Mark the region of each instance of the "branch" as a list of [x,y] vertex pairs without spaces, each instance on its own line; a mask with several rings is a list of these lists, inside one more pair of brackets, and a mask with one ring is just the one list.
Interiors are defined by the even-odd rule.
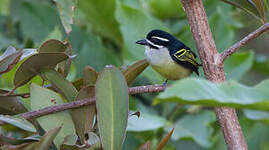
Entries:
[[[207,17],[203,5],[202,0],[181,0],[181,1],[186,12],[191,29],[193,36],[194,40],[195,40],[199,55],[202,62],[205,75],[206,78],[211,81],[217,83],[225,82],[225,75],[223,65],[224,64],[216,65],[215,60],[218,60],[219,54],[216,48],[215,43],[210,30]],[[218,107],[214,109],[224,135],[225,141],[227,145],[227,150],[247,150],[247,146],[242,132],[239,124],[235,110],[231,108],[222,107]]]
[[[41,109],[28,112],[20,114],[17,115],[20,116],[28,120],[50,114],[62,111],[69,109],[73,109],[88,105],[96,103],[95,102],[95,98],[90,98],[92,99],[83,99],[67,103],[53,106],[46,107]],[[149,85],[145,86],[139,86],[133,87],[128,89],[128,93],[132,95],[140,93],[145,93],[162,92],[164,89],[165,88],[161,85]],[[0,121],[0,126],[4,125],[6,123]]]
[[220,59],[218,63],[220,64],[224,64],[223,63],[227,57],[231,55],[251,40],[259,36],[264,32],[268,30],[269,30],[269,23],[267,23],[263,25],[262,26],[245,37],[240,41],[236,43],[228,49],[224,51],[220,54]]

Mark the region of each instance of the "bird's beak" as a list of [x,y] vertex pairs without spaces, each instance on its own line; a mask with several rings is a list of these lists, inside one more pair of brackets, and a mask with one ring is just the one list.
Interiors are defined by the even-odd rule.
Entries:
[[142,40],[140,40],[136,42],[137,44],[144,45],[148,45],[147,41],[144,39]]

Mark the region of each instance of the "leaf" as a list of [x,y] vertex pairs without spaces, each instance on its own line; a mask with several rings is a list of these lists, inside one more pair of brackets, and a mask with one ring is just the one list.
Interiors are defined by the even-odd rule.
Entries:
[[[94,116],[95,116],[96,109],[94,103],[93,105],[89,105],[85,106],[75,109],[72,110],[72,118],[75,125],[76,131],[76,132],[80,138],[81,142],[83,143],[85,140],[85,134],[90,131],[93,131]],[[94,86],[85,86],[87,87],[83,87],[79,92],[76,98],[74,99],[79,100],[86,98],[92,98],[96,95],[95,94]]]
[[147,60],[145,59],[138,61],[130,66],[125,70],[124,69],[123,74],[126,80],[128,86],[130,86],[133,82],[138,76],[139,75],[147,68],[149,64]]
[[130,131],[141,132],[143,131],[156,130],[163,127],[168,124],[170,124],[165,119],[156,115],[153,115],[141,112],[141,114],[139,118],[135,116],[130,116],[132,117],[128,118],[128,123],[127,130]]
[[50,145],[53,143],[53,139],[54,140],[61,129],[62,127],[60,126],[58,127],[57,127],[53,129],[50,130],[44,134],[44,136],[40,139],[40,143],[39,141],[35,146],[35,149],[38,150],[45,150],[49,149]]
[[0,75],[11,70],[19,61],[21,56],[22,56],[23,52],[22,50],[16,51],[15,47],[9,46],[6,50],[3,55],[0,56]]
[[[56,145],[58,149],[63,142],[66,135],[75,134],[75,129],[70,113],[67,111],[63,111],[61,112],[60,112],[44,116],[37,118],[37,120],[41,127],[46,131],[48,131],[52,129],[56,126],[62,126],[62,128],[60,132],[59,132],[54,140],[55,145]],[[36,110],[50,106],[56,105],[63,104],[63,102],[60,96],[56,93],[48,89],[44,88],[41,87],[35,84],[31,84],[30,91],[31,96],[30,97],[31,110]]]
[[257,9],[251,2],[247,0],[248,1],[244,0],[222,0],[222,1],[234,6],[240,9],[253,16],[257,19],[260,20],[260,17],[261,15]]
[[76,96],[77,96],[78,92],[74,86],[73,87],[72,83],[67,80],[56,71],[53,69],[42,69],[41,74],[42,78],[43,78],[48,81],[62,94],[64,95],[69,102],[74,101]]
[[244,111],[245,116],[249,118],[249,119],[256,120],[268,120],[269,122],[269,112],[263,111],[248,110],[244,110],[243,113]]
[[269,75],[269,60],[266,56],[262,55],[258,55],[255,59],[254,66],[253,64],[253,69],[258,72],[265,75]]
[[56,3],[56,5],[58,9],[58,11],[60,15],[61,21],[67,34],[68,36],[69,34],[72,30],[71,24],[73,24],[73,22],[75,6],[77,2],[77,0],[54,0]]
[[32,132],[36,132],[36,130],[34,126],[28,121],[25,119],[21,117],[10,116],[6,115],[0,115],[0,121],[2,121],[9,124],[21,129],[27,131]]
[[103,148],[107,150],[111,149],[121,149],[123,143],[125,138],[126,132],[128,113],[128,88],[126,83],[124,77],[119,70],[112,66],[107,66],[102,72],[99,76],[97,80],[95,89],[96,91],[96,97],[97,117],[100,136]]
[[237,108],[251,109],[262,110],[269,110],[269,104],[268,102],[269,92],[267,87],[269,87],[269,80],[266,80],[257,85],[253,87],[248,87],[242,84],[240,84],[234,81],[229,81],[220,84],[216,84],[206,80],[197,78],[188,78],[175,82],[171,87],[167,88],[165,92],[159,94],[157,98],[154,102],[155,105],[161,102],[166,102],[170,101],[177,102],[183,104],[195,104],[207,106],[225,106]]
[[84,86],[91,85],[95,85],[96,79],[97,81],[98,74],[99,73],[95,71],[92,67],[88,66],[86,66],[83,71],[83,82]]
[[138,150],[150,150],[150,141],[147,141],[147,142],[139,147]]
[[8,143],[13,145],[17,145],[25,143],[35,142],[40,140],[40,136],[39,135],[35,135],[23,138],[15,138],[17,139],[9,137],[8,137],[1,135],[0,136],[0,140],[3,142]]
[[134,61],[141,59],[145,57],[144,54],[145,49],[144,46],[140,46],[136,44],[135,45],[135,41],[145,38],[146,34],[153,29],[160,29],[168,31],[168,28],[165,27],[163,23],[158,20],[148,15],[142,11],[140,9],[131,7],[120,0],[116,0],[116,10],[115,14],[116,18],[120,25],[120,30],[123,35],[124,42],[123,47],[123,53],[122,53],[125,59],[127,59],[127,62]]
[[[100,37],[99,37],[92,33],[87,31],[88,30],[83,30],[77,26],[73,25],[73,30],[70,34],[69,40],[71,41],[72,47],[77,55],[76,59],[73,61],[76,67],[78,74],[77,72],[77,77],[81,77],[82,76],[83,68],[88,65],[95,69],[98,72],[102,70],[107,64],[111,64],[115,65],[119,64],[119,60],[120,60],[112,50],[113,49],[107,49],[103,44]],[[76,40],[79,39],[81,40]]]
[[47,52],[45,53],[54,52],[65,52],[67,47],[65,44],[58,40],[52,39],[45,41],[40,47],[39,49],[39,53],[43,53]]
[[167,135],[166,134],[164,138],[163,136],[163,138],[158,145],[156,149],[157,150],[162,150],[169,140],[172,135],[174,131],[174,127]]
[[224,69],[227,76],[225,77],[228,79],[239,80],[251,67],[253,63],[254,59],[254,53],[252,51],[248,52],[236,53],[231,56],[225,61],[224,65]]
[[119,46],[121,46],[121,34],[119,29],[119,25],[114,16],[115,8],[116,7],[115,0],[97,0],[99,1],[92,0],[88,0],[86,1],[78,1],[78,9],[84,13],[86,20],[87,18],[88,23],[92,25],[94,31],[98,32],[100,35],[112,40],[113,41]]
[[11,115],[13,115],[26,112],[27,111],[23,104],[21,103],[20,102],[18,98],[14,96],[13,97],[1,96],[2,95],[7,94],[9,91],[4,90],[0,89],[0,114]]
[[211,135],[213,132],[213,127],[212,129],[209,125],[209,123],[215,121],[215,115],[211,112],[207,111],[203,111],[194,115],[186,115],[182,118],[175,122],[174,126],[175,130],[173,136],[172,134],[172,139],[175,140],[190,138],[194,140],[198,144],[203,147],[208,148],[211,144],[210,139]]
[[23,37],[27,38],[27,37],[34,41],[34,43],[39,43],[43,41],[55,28],[56,26],[60,24],[60,20],[57,14],[57,11],[53,5],[48,1],[32,1],[32,2],[25,0],[12,0],[10,9],[12,18],[16,18],[16,19],[20,24],[20,31]]
[[261,18],[264,24],[265,22],[265,17],[264,4],[263,0],[252,0],[252,1],[255,5],[259,12]]
[[78,90],[80,90],[83,86],[83,79],[81,78],[77,80],[76,80],[73,82],[72,83],[74,87]]
[[68,55],[67,55],[63,53],[39,53],[31,56],[23,62],[17,70],[13,81],[14,86],[17,87],[21,86],[25,84],[29,81],[36,75],[39,73],[40,73],[41,69],[46,68],[54,68],[56,64],[60,63],[60,62],[69,58]]

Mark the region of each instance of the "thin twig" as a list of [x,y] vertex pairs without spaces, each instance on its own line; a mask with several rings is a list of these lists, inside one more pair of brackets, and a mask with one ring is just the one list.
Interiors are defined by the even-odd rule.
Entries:
[[[20,116],[28,120],[50,114],[62,111],[69,109],[73,109],[88,105],[95,103],[95,98],[90,98],[92,99],[83,99],[67,103],[63,104],[46,107],[41,109],[28,112],[20,114],[17,115]],[[162,85],[149,85],[145,86],[139,86],[133,87],[128,89],[128,93],[132,95],[140,93],[149,93],[158,92],[162,92],[164,89]],[[1,122],[0,120],[0,126],[5,124],[5,122]]]
[[218,63],[220,64],[224,64],[223,63],[227,57],[231,55],[251,40],[257,37],[263,33],[264,32],[268,30],[269,30],[269,23],[267,23],[261,26],[261,27],[254,31],[249,34],[241,40],[233,45],[228,49],[224,51],[220,54],[220,58]]

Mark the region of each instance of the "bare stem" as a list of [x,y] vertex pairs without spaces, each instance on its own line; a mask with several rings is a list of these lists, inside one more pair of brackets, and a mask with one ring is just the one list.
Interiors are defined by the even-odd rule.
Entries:
[[235,52],[240,48],[250,41],[251,40],[259,36],[264,32],[268,30],[269,30],[269,23],[266,23],[256,30],[252,32],[245,37],[244,38],[233,45],[228,49],[224,51],[220,54],[219,64],[222,64],[228,56],[232,55]]
[[[195,40],[199,55],[202,62],[205,75],[206,78],[211,81],[216,83],[220,83],[226,81],[223,66],[223,64],[216,64],[216,60],[219,58],[219,54],[216,48],[215,43],[210,30],[207,17],[203,5],[202,0],[181,0],[182,4],[185,9],[194,39]],[[247,150],[247,146],[242,132],[239,124],[235,110],[231,108],[221,107],[217,107],[219,108],[215,108],[216,115],[219,121],[221,128],[222,129],[227,147],[228,150]]]
[[[90,98],[92,99],[83,99],[67,103],[63,104],[46,107],[41,109],[28,112],[17,115],[20,116],[28,120],[50,114],[62,111],[69,109],[73,109],[88,105],[96,103],[95,102],[95,98]],[[158,92],[162,92],[164,89],[162,85],[148,85],[146,86],[139,86],[133,87],[128,89],[129,94],[134,95],[134,94],[143,93],[149,93]],[[0,122],[0,125],[4,125],[6,123],[4,122]]]

